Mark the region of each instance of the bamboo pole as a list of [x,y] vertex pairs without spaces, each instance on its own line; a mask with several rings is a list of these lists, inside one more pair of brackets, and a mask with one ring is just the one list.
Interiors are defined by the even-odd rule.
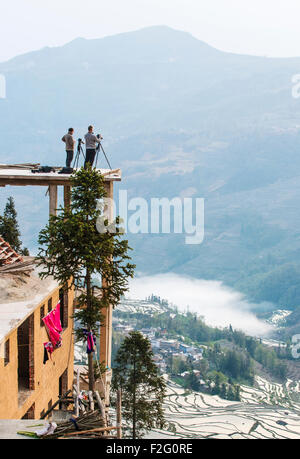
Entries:
[[87,430],[82,431],[78,431],[70,432],[63,434],[64,437],[69,436],[80,435],[93,433],[93,432],[97,433],[115,430],[118,428],[115,426],[111,426],[109,427],[104,427]]
[[84,414],[86,413],[86,409],[83,403],[80,403],[79,406],[80,411]]
[[90,405],[91,412],[92,411],[94,411],[94,405],[93,392],[91,391],[89,391],[88,394]]
[[116,406],[117,412],[117,439],[122,439],[122,391],[120,388],[117,392],[117,402]]
[[76,388],[76,392],[75,409],[75,414],[77,418],[79,415],[79,402],[80,386],[80,382],[79,384],[80,378],[80,370],[81,369],[77,368],[77,375]]
[[94,393],[99,407],[101,412],[101,416],[102,416],[105,423],[105,425],[107,425],[106,420],[106,415],[104,406],[101,399],[98,391],[95,391]]

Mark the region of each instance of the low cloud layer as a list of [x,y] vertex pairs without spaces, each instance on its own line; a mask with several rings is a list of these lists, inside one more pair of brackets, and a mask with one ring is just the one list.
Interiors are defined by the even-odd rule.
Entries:
[[258,319],[251,310],[255,305],[248,303],[242,294],[225,286],[220,282],[195,279],[174,274],[162,274],[154,276],[136,278],[132,281],[130,287],[130,297],[142,299],[152,294],[152,293],[165,299],[177,306],[179,310],[195,312],[204,317],[205,321],[208,325],[220,327],[227,327],[230,323],[234,328],[239,329],[252,336],[267,336],[272,330],[272,326]]

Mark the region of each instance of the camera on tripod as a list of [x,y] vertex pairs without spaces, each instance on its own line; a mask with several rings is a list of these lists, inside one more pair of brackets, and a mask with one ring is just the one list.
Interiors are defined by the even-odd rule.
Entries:
[[[102,147],[101,142],[99,142],[96,148],[97,153],[99,152],[101,147]],[[97,139],[101,141],[103,138],[101,135],[102,134],[98,134],[96,135]]]
[[[78,138],[77,152],[75,157],[74,166],[75,169],[78,168],[80,156],[82,155],[84,159],[85,162],[86,158],[86,157],[83,151],[83,150],[82,144],[86,143],[81,139],[81,138]],[[99,153],[101,150],[103,154],[110,169],[112,170],[112,168],[105,152],[101,143],[101,140],[103,140],[103,138],[101,134],[97,134],[96,136],[99,141],[99,142],[96,148],[96,152],[97,154],[95,163],[97,168],[97,166]]]
[[77,152],[79,155],[81,151],[82,153],[82,144],[84,144],[83,140],[80,138],[78,140]]
[[80,138],[78,138],[77,152],[75,158],[74,164],[74,168],[78,168],[79,161],[80,155],[82,155],[85,161],[85,156],[83,151],[82,144],[84,144],[83,140]]

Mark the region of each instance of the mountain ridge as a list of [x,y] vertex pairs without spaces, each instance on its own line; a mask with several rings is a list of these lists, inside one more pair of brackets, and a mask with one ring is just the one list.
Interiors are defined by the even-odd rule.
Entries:
[[[176,30],[166,26],[152,26],[133,31],[97,38],[88,38],[78,37],[60,46],[49,47],[47,46],[40,49],[16,56],[0,64],[5,67],[6,65],[13,64],[28,58],[38,58],[45,53],[52,54],[59,52],[71,51],[76,47],[75,51],[80,53],[87,51],[91,48],[95,51],[99,48],[103,51],[103,47],[118,44],[121,40],[125,49],[129,46],[136,48],[136,42],[139,42],[143,47],[156,45],[158,47],[169,45],[170,51],[175,50],[174,40],[176,39],[177,45],[190,44],[195,46],[195,50],[209,51],[213,53],[224,53],[196,38],[190,33]],[[155,40],[153,40],[153,32],[155,35]]]
[[191,33],[183,30],[179,30],[165,25],[154,25],[139,29],[105,36],[97,38],[76,37],[62,45],[52,46],[45,46],[39,49],[17,55],[5,61],[0,62],[0,65],[4,65],[39,55],[44,52],[55,52],[61,50],[71,49],[73,47],[77,47],[78,52],[78,45],[83,46],[85,49],[89,46],[104,45],[124,39],[130,44],[141,38],[143,43],[154,44],[153,35],[155,34],[159,46],[164,39],[168,41],[177,37],[179,41],[195,45],[197,47],[217,55],[217,54],[232,57],[244,58],[252,60],[277,61],[287,62],[300,61],[300,56],[288,57],[272,57],[255,55],[251,55],[243,53],[236,53],[219,49],[196,37]]
[[[26,55],[0,65],[0,73],[6,77],[7,98],[0,100],[1,136],[0,162],[5,163],[38,161],[50,165],[64,164],[64,150],[60,137],[69,126],[75,127],[75,138],[84,136],[88,124],[93,123],[97,131],[101,129],[104,139],[103,145],[113,167],[121,167],[123,171],[122,189],[127,189],[129,197],[140,196],[148,200],[152,197],[192,196],[205,198],[205,238],[202,245],[194,247],[185,246],[184,235],[128,235],[139,271],[149,274],[171,271],[198,277],[217,279],[242,290],[257,301],[267,301],[274,296],[274,290],[266,292],[262,284],[269,275],[284,283],[283,272],[274,272],[274,268],[292,263],[297,268],[288,270],[292,277],[288,305],[279,290],[274,300],[282,308],[300,306],[300,296],[297,292],[300,245],[297,213],[300,197],[299,179],[300,161],[300,100],[292,98],[292,76],[299,73],[300,58],[268,58],[230,54],[217,50],[184,32],[156,27],[105,38],[92,40],[79,39],[58,48],[48,48],[33,54]],[[36,247],[37,231],[47,222],[47,204],[42,190],[26,190],[26,198],[20,190],[14,192],[26,246]],[[1,190],[1,208],[11,190]],[[100,167],[105,164],[101,157]]]

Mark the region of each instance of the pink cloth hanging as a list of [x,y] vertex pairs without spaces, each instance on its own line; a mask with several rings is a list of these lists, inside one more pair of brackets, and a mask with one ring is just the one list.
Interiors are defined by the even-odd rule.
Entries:
[[60,316],[60,301],[55,308],[42,319],[46,327],[49,337],[54,349],[60,346],[61,342],[61,338],[60,334],[62,331]]

